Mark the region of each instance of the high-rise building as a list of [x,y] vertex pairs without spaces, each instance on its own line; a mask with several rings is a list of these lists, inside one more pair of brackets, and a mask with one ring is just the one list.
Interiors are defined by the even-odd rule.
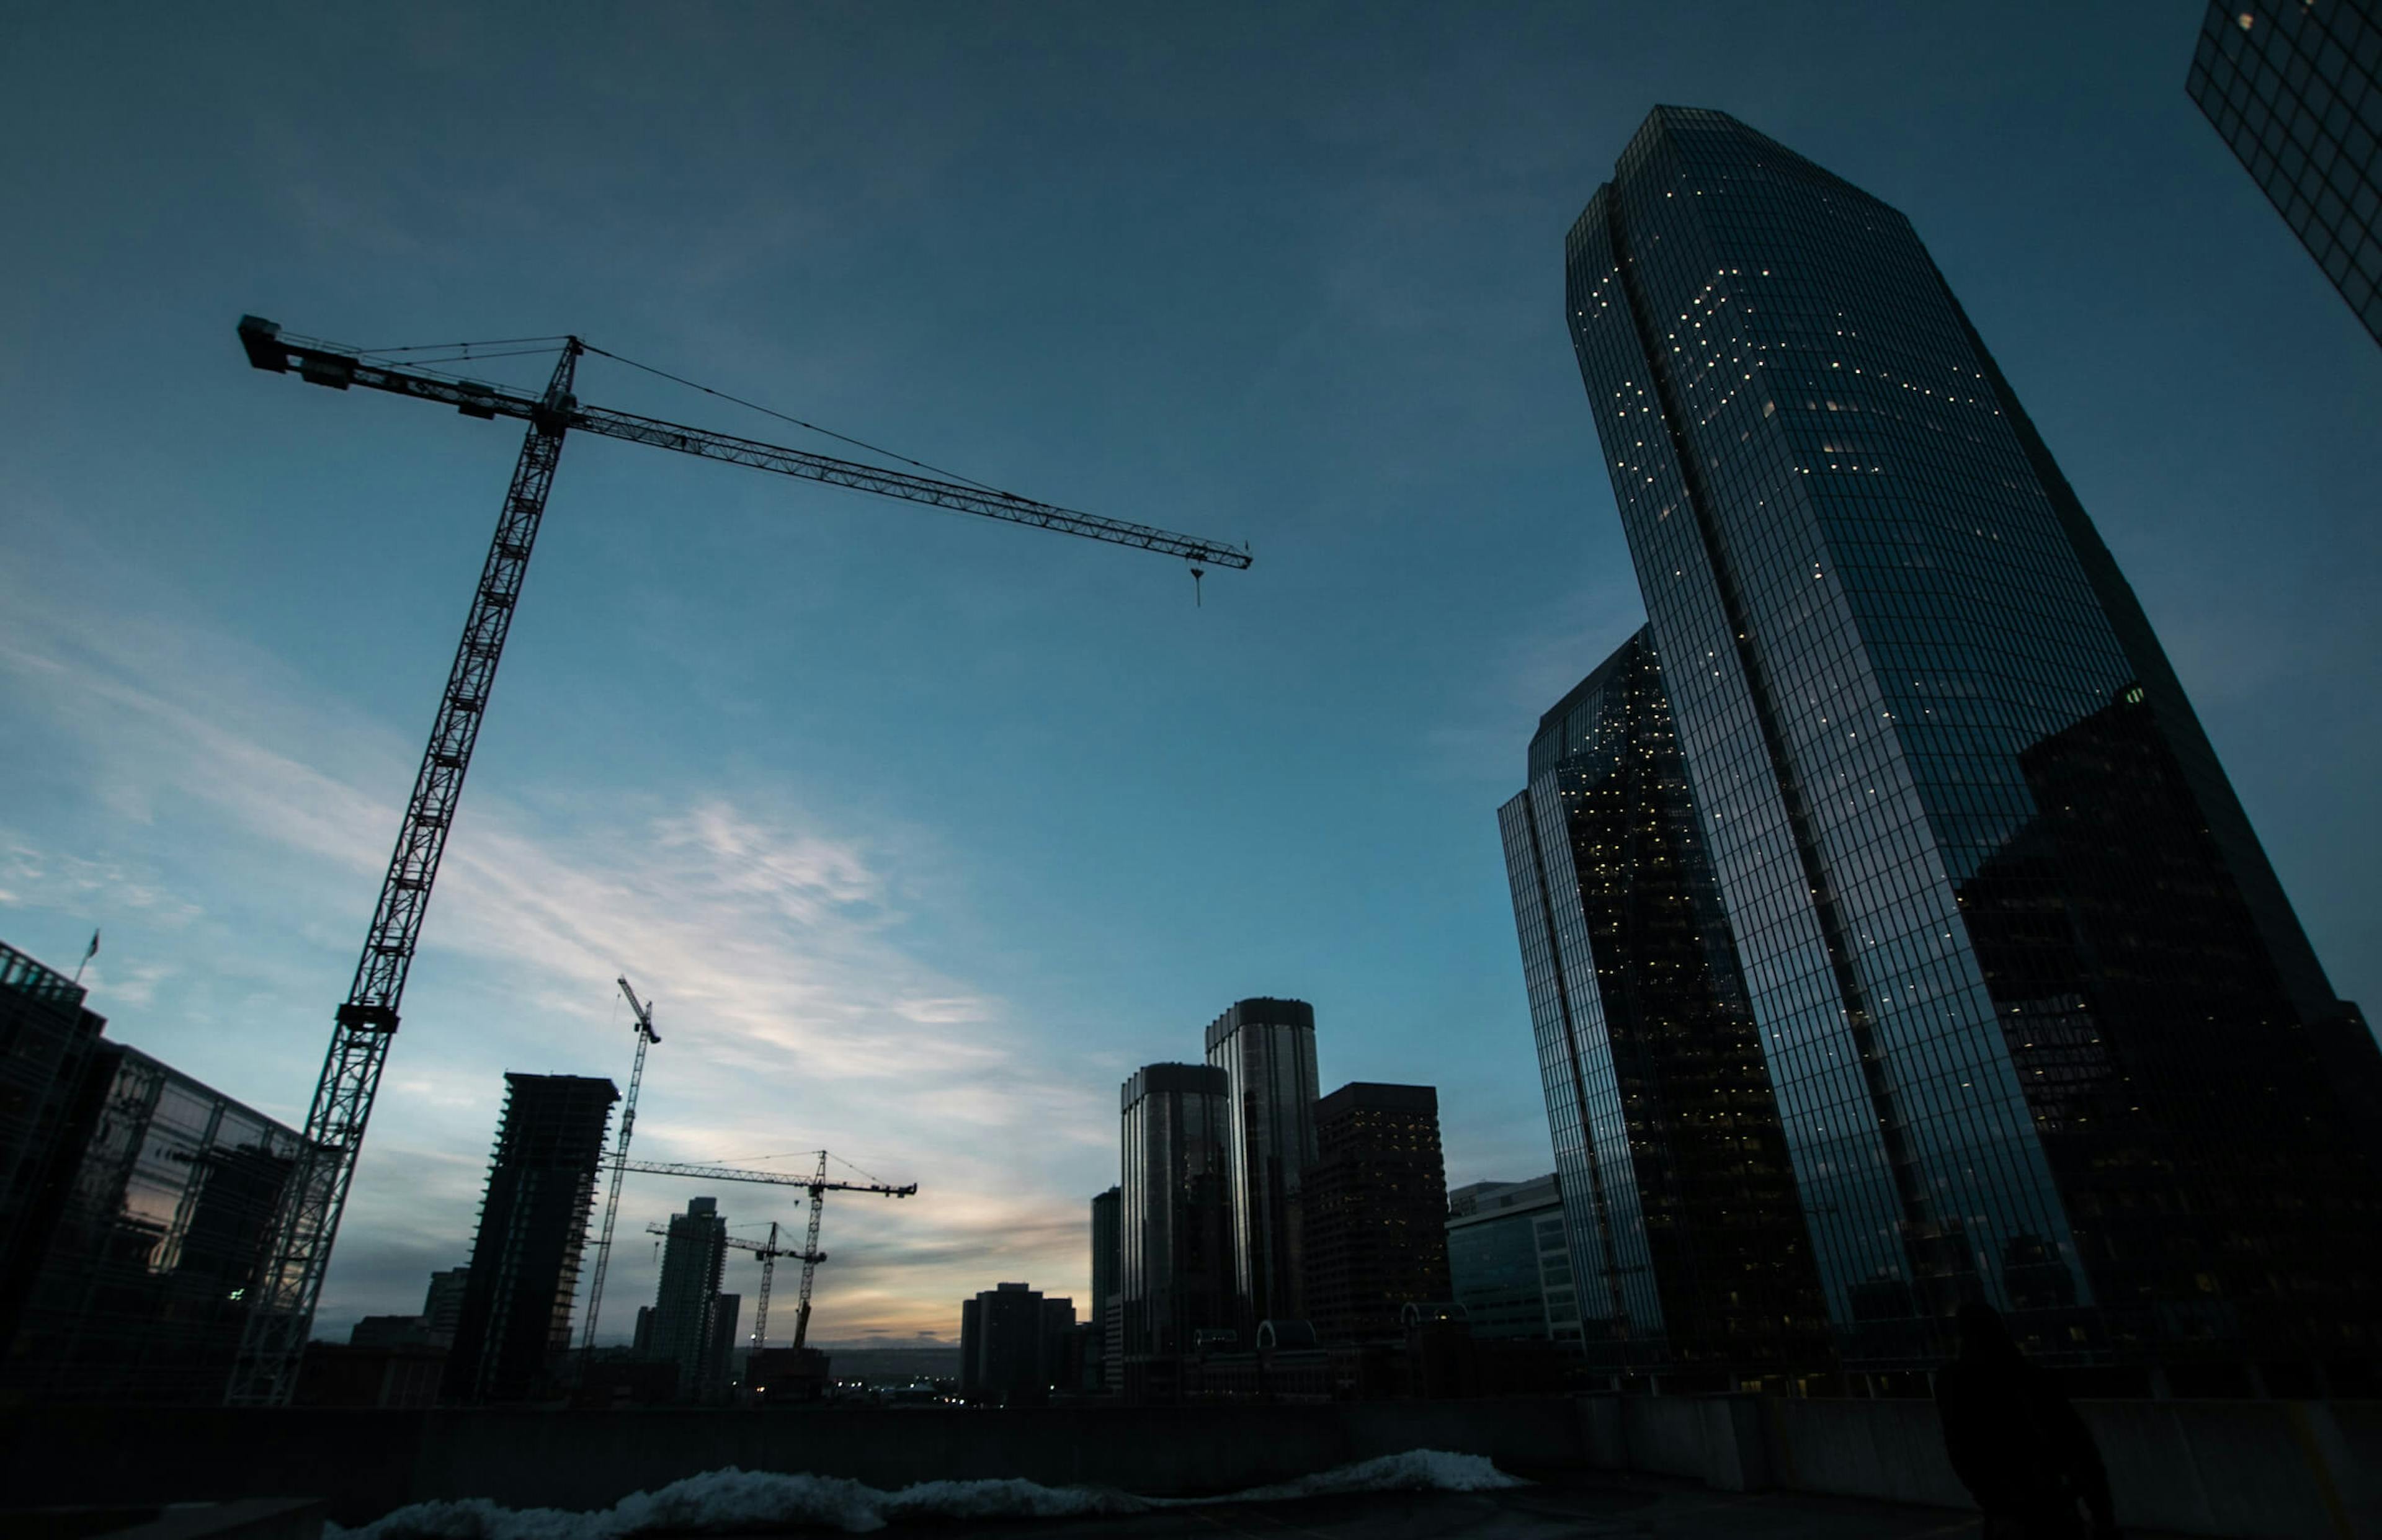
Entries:
[[1566,1214],[1557,1173],[1522,1182],[1481,1181],[1450,1192],[1444,1222],[1453,1301],[1463,1307],[1472,1336],[1481,1338],[1516,1338],[1579,1345],[1583,1335],[1573,1256],[1567,1235]]
[[1555,1156],[1569,1216],[1578,1315],[1590,1362],[1614,1369],[1700,1370],[1721,1386],[1788,1371],[1826,1356],[1824,1314],[1785,1139],[1728,922],[1697,824],[1659,660],[1642,629],[1545,714],[1529,749],[1529,786],[1499,813]]
[[1087,1348],[1087,1377],[1093,1388],[1115,1388],[1111,1371],[1117,1361],[1122,1323],[1121,1280],[1123,1265],[1122,1197],[1119,1187],[1112,1187],[1091,1200],[1090,1296],[1085,1324],[1093,1328]]
[[[0,1363],[0,1399],[18,1401],[215,1403],[222,1398],[264,1265],[274,1214],[302,1145],[298,1133],[131,1047],[92,1038],[76,1053],[75,1086],[62,1118],[45,1124],[28,1162],[31,1201],[19,1206],[18,1254],[26,1265],[15,1317]],[[10,1002],[0,985],[0,1017],[16,1008],[18,1043],[39,1054],[54,1046],[24,1000]],[[100,1020],[80,1008],[80,990],[56,995],[14,954],[16,978],[71,1010],[95,1034]]]
[[507,1094],[441,1397],[448,1402],[518,1402],[541,1398],[557,1388],[551,1363],[568,1350],[572,1302],[611,1106],[620,1094],[609,1079],[507,1072]]
[[678,1394],[681,1399],[708,1399],[711,1389],[709,1369],[716,1335],[717,1306],[726,1257],[726,1226],[713,1197],[693,1197],[685,1212],[669,1217],[645,1351],[651,1356],[678,1365]]
[[964,1396],[1005,1405],[1038,1404],[1062,1385],[1066,1367],[1066,1344],[1075,1323],[1073,1300],[1046,1297],[1024,1282],[1004,1283],[963,1302],[960,1388]]
[[1173,1361],[1194,1347],[1197,1332],[1233,1328],[1235,1304],[1227,1156],[1230,1131],[1226,1072],[1206,1065],[1159,1063],[1139,1069],[1121,1087],[1123,1172],[1121,1186],[1122,1269],[1121,1387],[1130,1397],[1165,1399],[1174,1393]]
[[423,1314],[429,1339],[437,1346],[451,1346],[460,1317],[464,1299],[468,1289],[469,1267],[460,1267],[432,1273],[426,1291]]
[[2382,10],[2367,0],[2225,0],[2207,6],[2186,88],[2376,341],[2382,341]]
[[1447,1301],[1450,1288],[1443,1222],[1447,1200],[1434,1087],[1354,1082],[1320,1099],[1314,1113],[1318,1151],[1296,1193],[1298,1253],[1308,1319],[1324,1342],[1358,1341],[1398,1336],[1405,1305]]
[[711,1333],[698,1381],[698,1398],[709,1403],[733,1399],[737,1393],[738,1330],[741,1320],[741,1294],[718,1292],[713,1298],[710,1320]]
[[1252,1340],[1256,1324],[1269,1316],[1299,1317],[1299,1273],[1293,1257],[1291,1197],[1316,1152],[1314,1110],[1319,1090],[1313,1008],[1305,1001],[1259,997],[1239,1001],[1214,1020],[1206,1030],[1206,1061],[1226,1074],[1230,1136],[1227,1150],[1227,1179],[1232,1193],[1236,1307],[1238,1327]]
[[[2133,593],[1914,231],[1897,212],[1722,113],[1664,107],[1650,116],[1567,238],[1569,325],[1663,667],[1701,836],[1730,927],[1838,1346],[1851,1367],[1929,1363],[1946,1351],[1940,1323],[1967,1296],[2002,1305],[2037,1352],[2091,1360],[2371,1355],[2376,1184],[2327,1076],[2370,1084],[2378,1056],[2354,1008],[2336,998]],[[1626,1330],[1653,1325],[1625,1277]]]

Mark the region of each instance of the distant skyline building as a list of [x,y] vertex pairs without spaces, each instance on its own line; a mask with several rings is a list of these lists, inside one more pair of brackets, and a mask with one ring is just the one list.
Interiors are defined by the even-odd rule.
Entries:
[[1299,1317],[1300,1276],[1293,1254],[1291,1203],[1305,1167],[1316,1158],[1315,1106],[1320,1094],[1313,1008],[1302,1000],[1255,997],[1239,1001],[1216,1018],[1205,1031],[1206,1061],[1227,1075],[1231,1137],[1227,1147],[1228,1180],[1232,1192],[1237,1325],[1252,1340],[1256,1324],[1269,1316]]
[[687,1401],[715,1399],[720,1294],[727,1247],[726,1224],[712,1196],[692,1197],[685,1211],[669,1218],[645,1351],[652,1358],[671,1363],[678,1368],[678,1399]]
[[714,1295],[710,1321],[710,1334],[706,1355],[698,1377],[698,1399],[709,1403],[737,1399],[740,1377],[740,1353],[741,1294],[722,1292]]
[[[2032,1352],[2064,1362],[2285,1359],[2372,1365],[2376,1183],[2334,1083],[2370,1087],[2382,1061],[2356,1008],[2337,999],[2136,598],[1908,220],[1879,201],[1718,111],[1657,107],[1569,233],[1566,306],[1579,365],[1648,612],[1704,848],[1730,927],[1839,1350],[1852,1369],[1909,1368],[1941,1360],[1948,1314],[1971,1296],[2006,1308]],[[1658,1325],[1625,1274],[1618,1332]]]
[[1641,629],[1544,715],[1528,752],[1529,784],[1499,814],[1568,1231],[1586,1351],[1591,1363],[1618,1369],[1701,1371],[1723,1388],[1826,1357],[1825,1316],[1786,1142],[1728,920],[1697,822],[1663,673],[1648,631]]
[[620,1094],[609,1079],[507,1072],[507,1093],[441,1399],[463,1403],[522,1401],[554,1389],[553,1361],[569,1348],[572,1302],[611,1107]]
[[1435,1087],[1354,1082],[1320,1099],[1313,1115],[1319,1150],[1295,1197],[1298,1217],[1295,1228],[1308,1319],[1324,1342],[1352,1342],[1398,1337],[1405,1305],[1444,1302],[1451,1297],[1444,1229],[1446,1193]]
[[1123,1228],[1121,1187],[1112,1187],[1090,1200],[1090,1293],[1084,1322],[1094,1329],[1087,1349],[1087,1377],[1099,1388],[1115,1389],[1114,1369],[1118,1361],[1122,1326]]
[[1521,1182],[1481,1181],[1451,1192],[1443,1220],[1453,1301],[1463,1307],[1472,1336],[1480,1338],[1536,1339],[1578,1346],[1583,1333],[1563,1193],[1556,1173]]
[[2233,0],[2207,6],[2186,89],[2376,340],[2382,343],[2382,9],[2353,0],[2294,0],[2246,4]]
[[468,1290],[469,1270],[467,1266],[432,1272],[426,1289],[423,1313],[428,1336],[434,1345],[451,1346],[460,1321],[465,1296]]
[[1236,1311],[1226,1145],[1231,1138],[1226,1072],[1207,1065],[1159,1063],[1139,1069],[1121,1086],[1122,1387],[1130,1397],[1165,1399],[1174,1393],[1173,1359],[1192,1349],[1197,1332],[1234,1326]]

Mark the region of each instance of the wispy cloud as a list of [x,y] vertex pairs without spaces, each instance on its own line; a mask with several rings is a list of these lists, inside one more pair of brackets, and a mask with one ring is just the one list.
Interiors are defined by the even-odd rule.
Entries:
[[[1087,1148],[1113,1140],[1113,1109],[1105,1097],[1048,1073],[1005,999],[921,955],[938,913],[966,902],[953,858],[925,833],[880,819],[831,827],[787,794],[719,785],[563,798],[569,812],[531,811],[475,788],[449,852],[325,1308],[325,1322],[411,1306],[425,1270],[461,1259],[482,1174],[501,1068],[623,1075],[629,1036],[609,981],[620,971],[659,999],[662,1031],[637,1131],[643,1155],[702,1161],[820,1143],[926,1190],[919,1199],[831,1215],[834,1263],[822,1276],[821,1316],[841,1333],[949,1333],[953,1301],[994,1274],[1065,1279],[1083,1270],[1079,1194],[1035,1188],[1033,1174],[988,1163],[985,1151],[1013,1143]],[[103,998],[119,1029],[224,1020],[237,999],[304,991],[310,1006],[326,994],[318,961],[341,942],[313,910],[316,894],[368,893],[383,864],[399,809],[365,786],[399,786],[409,751],[402,735],[313,691],[288,669],[203,628],[92,614],[15,587],[0,608],[0,690],[88,762],[92,809],[133,826],[153,861],[67,850],[31,828],[0,835],[0,904],[56,910],[142,910],[165,924],[189,925],[224,904],[242,904],[252,931],[231,947],[119,972]],[[681,1204],[690,1190],[635,1178],[607,1319],[651,1283],[637,1216]],[[238,849],[248,888],[237,896],[209,892],[203,872]],[[723,1194],[733,1213],[793,1216],[775,1189]],[[258,956],[302,935],[308,961],[280,968]],[[300,1029],[276,1073],[288,1080],[303,1055]]]

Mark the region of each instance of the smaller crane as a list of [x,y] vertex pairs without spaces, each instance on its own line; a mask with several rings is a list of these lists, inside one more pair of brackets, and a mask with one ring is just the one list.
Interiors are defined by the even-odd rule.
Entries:
[[742,1182],[804,1187],[809,1192],[810,1209],[806,1237],[802,1251],[782,1253],[804,1260],[793,1347],[804,1346],[810,1314],[816,1266],[825,1256],[817,1251],[825,1192],[831,1191],[864,1192],[902,1199],[917,1193],[916,1182],[902,1185],[830,1180],[827,1177],[829,1152],[820,1150],[815,1175],[759,1171],[691,1163],[630,1161],[617,1156],[613,1167],[616,1191],[620,1173],[630,1171],[704,1180]]
[[612,1178],[592,1277],[582,1342],[583,1362],[592,1355],[605,1280],[647,1049],[660,1039],[654,1028],[651,1004],[640,1001],[624,975],[616,979],[620,991],[626,996],[634,1016],[636,1046],[632,1074],[624,1103],[619,1139],[612,1161]]
[[[808,1266],[828,1260],[823,1253],[800,1253],[778,1245],[780,1228],[777,1221],[770,1221],[767,1241],[750,1241],[731,1236],[723,1237],[728,1247],[753,1253],[762,1261],[761,1283],[756,1301],[751,1347],[756,1351],[766,1346],[766,1323],[771,1290],[775,1260],[782,1256],[799,1256]],[[670,1234],[668,1226],[658,1223],[648,1223],[647,1232],[663,1238]]]

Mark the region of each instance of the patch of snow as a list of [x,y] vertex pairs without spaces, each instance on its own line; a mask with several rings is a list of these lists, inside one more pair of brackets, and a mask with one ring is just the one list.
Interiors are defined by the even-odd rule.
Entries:
[[1523,1486],[1530,1483],[1498,1470],[1488,1457],[1427,1449],[1417,1449],[1381,1457],[1280,1484],[1248,1489],[1214,1501],[1249,1502],[1280,1500],[1346,1493],[1408,1490],[1483,1491]]
[[1405,1490],[1480,1491],[1529,1485],[1500,1471],[1485,1457],[1432,1450],[1412,1450],[1219,1497],[1154,1499],[1086,1486],[1051,1487],[1023,1480],[931,1481],[888,1493],[845,1478],[723,1469],[679,1480],[653,1492],[632,1494],[606,1511],[574,1512],[552,1509],[510,1509],[482,1498],[426,1502],[405,1507],[355,1531],[326,1525],[329,1540],[622,1540],[657,1533],[717,1534],[806,1528],[860,1534],[904,1521],[1021,1519],[1113,1515],[1223,1502],[1275,1501],[1336,1494]]

